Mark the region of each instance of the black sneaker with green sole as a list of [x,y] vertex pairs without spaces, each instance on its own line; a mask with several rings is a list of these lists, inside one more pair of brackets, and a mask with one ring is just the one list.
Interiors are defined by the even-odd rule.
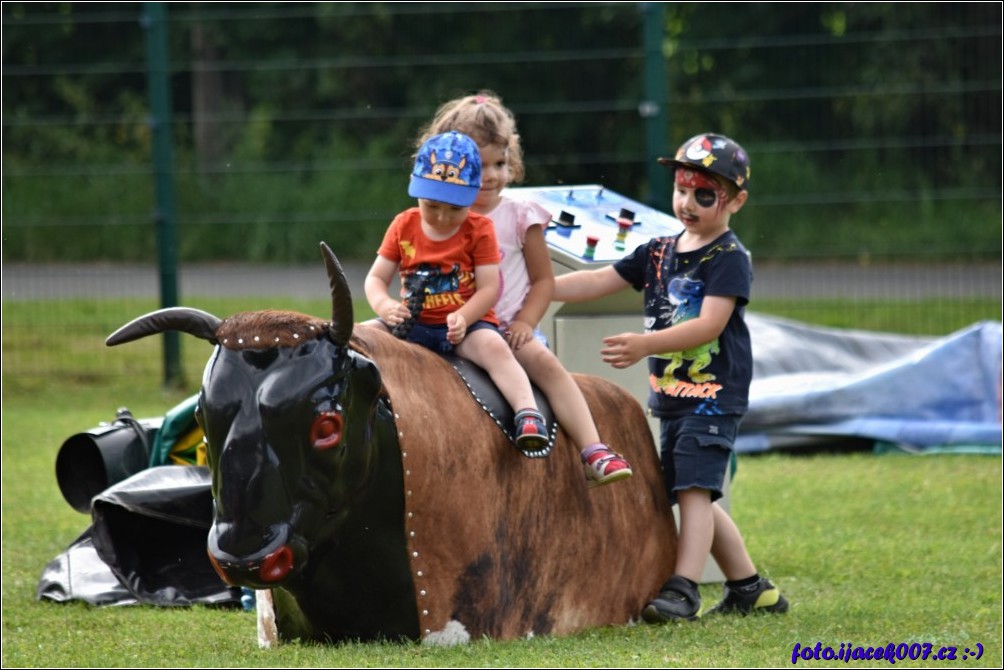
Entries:
[[745,615],[758,612],[781,613],[787,612],[789,606],[787,601],[777,588],[768,580],[762,577],[754,584],[747,587],[737,588],[724,586],[724,598],[706,613],[710,614],[738,614]]

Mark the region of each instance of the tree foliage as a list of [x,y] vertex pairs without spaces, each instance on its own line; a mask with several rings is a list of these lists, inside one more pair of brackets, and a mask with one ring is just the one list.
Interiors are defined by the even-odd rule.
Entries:
[[[645,128],[638,107],[645,97],[642,6],[637,3],[358,3],[168,3],[167,7],[181,257],[187,260],[218,258],[289,261],[314,258],[317,239],[326,238],[347,255],[370,255],[392,213],[409,204],[405,185],[414,138],[437,106],[450,97],[485,88],[495,90],[517,114],[527,157],[527,184],[599,184],[643,201],[650,195]],[[742,222],[753,246],[766,255],[890,253],[909,240],[919,249],[936,241],[942,216],[963,209],[955,254],[999,238],[1001,175],[1001,5],[997,3],[666,3],[662,6],[669,148],[703,129],[727,133],[742,142],[753,157],[753,192]],[[3,4],[4,259],[151,258],[152,160],[144,37],[145,3],[8,3]],[[818,219],[840,224],[820,237]]]

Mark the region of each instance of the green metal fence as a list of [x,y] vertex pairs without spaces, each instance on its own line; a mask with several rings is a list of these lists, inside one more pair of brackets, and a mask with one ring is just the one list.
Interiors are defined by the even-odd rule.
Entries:
[[[656,205],[667,197],[651,160],[702,129],[725,132],[745,144],[754,165],[750,200],[734,226],[757,260],[759,296],[797,317],[816,320],[825,301],[843,300],[841,326],[886,326],[888,309],[901,309],[903,330],[940,334],[973,317],[1000,320],[1001,214],[1001,4],[993,3],[483,3],[462,7],[438,3],[20,3],[3,4],[3,195],[4,371],[17,329],[43,328],[68,291],[38,279],[38,268],[76,288],[89,286],[87,299],[121,301],[122,264],[138,265],[153,306],[165,298],[165,283],[181,281],[180,301],[225,295],[223,272],[200,274],[217,263],[260,263],[308,271],[317,263],[317,242],[324,238],[344,260],[366,262],[391,216],[409,203],[404,188],[414,136],[440,102],[459,94],[486,87],[499,93],[518,116],[528,167],[527,185],[598,184]],[[932,300],[959,306],[940,326],[923,321]],[[168,109],[158,110],[151,75],[163,68]],[[164,28],[164,54],[150,52],[152,27]],[[251,287],[260,272],[243,266],[233,269]],[[176,225],[166,243],[162,224],[173,217]],[[165,255],[181,264],[164,274]],[[170,200],[164,202],[163,178],[170,177]],[[170,158],[164,159],[162,138],[169,137]],[[30,372],[49,371],[41,361]]]

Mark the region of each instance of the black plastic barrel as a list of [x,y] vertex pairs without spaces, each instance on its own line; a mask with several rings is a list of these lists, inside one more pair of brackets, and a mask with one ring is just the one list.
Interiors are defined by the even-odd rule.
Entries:
[[156,430],[136,421],[127,410],[120,410],[115,422],[96,427],[70,437],[62,445],[56,458],[56,475],[58,484],[65,499],[74,509],[82,513],[91,514],[91,499],[111,486],[147,468],[149,464],[149,444]]

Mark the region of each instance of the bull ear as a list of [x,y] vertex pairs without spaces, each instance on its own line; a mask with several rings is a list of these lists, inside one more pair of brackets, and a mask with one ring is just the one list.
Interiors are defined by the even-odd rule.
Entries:
[[351,337],[354,323],[354,317],[351,293],[343,270],[338,260],[327,244],[321,241],[320,246],[325,260],[332,299],[332,321],[329,330],[329,334],[333,342],[340,346],[345,346]]
[[176,307],[162,309],[137,318],[117,330],[106,339],[106,346],[112,346],[133,341],[151,335],[174,330],[184,332],[217,345],[216,330],[222,322],[218,317],[200,310],[184,307]]

